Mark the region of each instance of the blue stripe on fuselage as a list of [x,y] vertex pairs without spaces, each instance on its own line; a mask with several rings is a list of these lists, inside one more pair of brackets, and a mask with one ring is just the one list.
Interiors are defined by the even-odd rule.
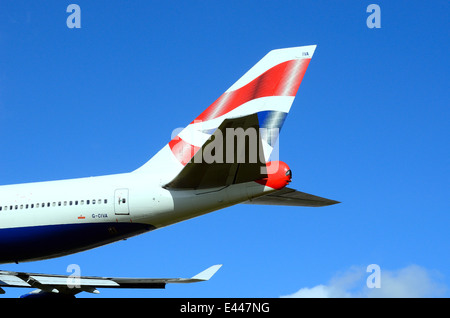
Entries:
[[81,223],[77,224],[67,224],[12,228],[0,229],[0,263],[8,263],[39,260],[66,255],[96,247],[139,234],[155,229],[153,226],[147,224],[131,223]]

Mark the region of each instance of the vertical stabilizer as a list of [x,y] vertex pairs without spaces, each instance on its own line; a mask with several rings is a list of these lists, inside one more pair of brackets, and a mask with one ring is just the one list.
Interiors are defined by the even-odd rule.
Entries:
[[134,172],[162,175],[160,182],[165,184],[174,178],[186,165],[212,135],[225,119],[242,117],[257,113],[260,128],[264,128],[266,133],[261,136],[266,159],[270,156],[285,118],[288,113],[316,47],[315,45],[274,50],[265,56],[186,127],[151,159]]

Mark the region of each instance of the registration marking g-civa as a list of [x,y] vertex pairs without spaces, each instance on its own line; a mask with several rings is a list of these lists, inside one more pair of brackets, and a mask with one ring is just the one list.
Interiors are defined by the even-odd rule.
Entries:
[[108,214],[106,213],[96,213],[98,214],[93,214],[90,216],[94,219],[104,218],[108,218]]

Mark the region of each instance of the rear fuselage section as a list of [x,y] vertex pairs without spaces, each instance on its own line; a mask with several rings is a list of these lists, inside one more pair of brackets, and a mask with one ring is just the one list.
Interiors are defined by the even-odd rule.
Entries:
[[32,261],[62,256],[97,247],[166,226],[245,201],[252,197],[264,194],[271,190],[263,185],[253,182],[218,188],[198,190],[168,190],[161,186],[157,180],[146,174],[127,173],[107,176],[2,186],[0,186],[0,263]]

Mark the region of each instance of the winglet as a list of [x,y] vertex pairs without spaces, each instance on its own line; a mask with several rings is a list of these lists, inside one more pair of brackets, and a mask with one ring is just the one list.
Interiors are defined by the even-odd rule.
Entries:
[[192,280],[204,281],[208,281],[222,266],[222,264],[217,264],[219,265],[214,265],[201,272],[193,277],[192,276]]

